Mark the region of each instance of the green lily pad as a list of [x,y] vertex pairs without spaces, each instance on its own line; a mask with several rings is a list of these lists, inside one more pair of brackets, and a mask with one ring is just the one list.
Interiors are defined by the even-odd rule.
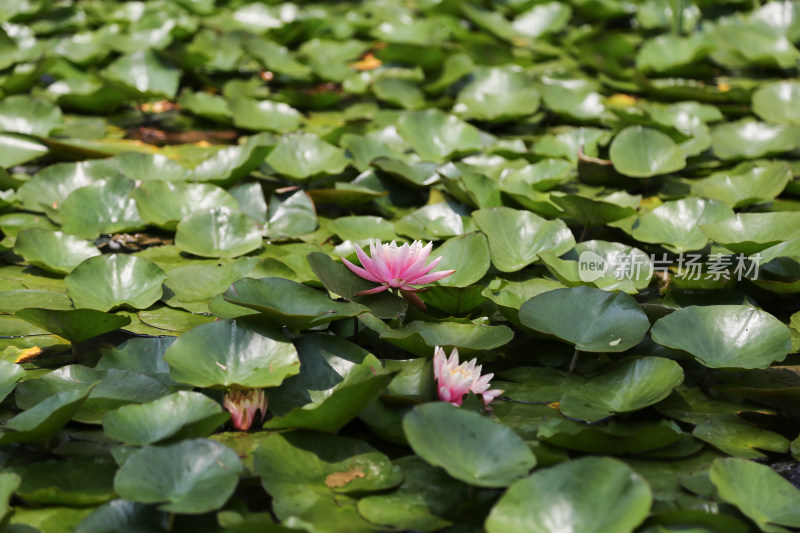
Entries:
[[575,238],[562,220],[549,221],[527,211],[520,211],[505,207],[476,210],[473,214],[475,222],[488,239],[492,262],[497,269],[504,272],[513,272],[521,269],[537,260],[539,252],[549,251],[561,256],[575,245]]
[[560,399],[559,408],[565,416],[591,423],[616,413],[624,413],[638,410],[659,402],[667,397],[683,380],[683,371],[679,365],[672,360],[656,357],[643,357],[624,361],[581,385],[568,390]]
[[216,295],[223,292],[235,281],[245,276],[253,270],[259,262],[257,258],[249,257],[243,257],[226,264],[191,264],[180,266],[169,271],[164,282],[165,294],[163,301],[172,307],[181,307],[192,312],[206,312],[208,308],[208,302]]
[[455,270],[455,273],[439,281],[439,285],[447,287],[466,287],[480,280],[486,273],[490,266],[490,255],[488,243],[485,236],[479,233],[471,233],[449,239],[432,253],[432,257],[442,257],[436,270]]
[[669,250],[678,253],[702,249],[708,244],[708,238],[700,229],[700,225],[709,224],[723,220],[733,216],[733,211],[727,206],[721,202],[690,197],[666,203],[641,216],[633,225],[630,235],[639,242],[660,244]]
[[165,272],[148,259],[122,254],[108,254],[87,259],[75,268],[64,280],[68,294],[78,308],[86,308],[106,311],[125,305],[137,309],[145,309],[162,297],[162,283],[166,277]]
[[143,50],[124,55],[113,62],[101,73],[131,92],[137,98],[151,97],[172,99],[176,96],[181,74],[181,71],[164,60],[154,50]]
[[305,180],[313,176],[324,174],[339,174],[349,163],[342,150],[309,133],[299,133],[282,136],[275,147],[266,159],[266,163],[279,174],[298,180]]
[[[714,305],[710,306],[692,306],[680,309],[656,321],[652,330],[653,341],[667,347],[685,351],[693,355],[703,365],[713,368],[768,368],[773,362],[783,360],[791,348],[790,334],[788,328],[771,314],[749,306],[735,305]],[[693,335],[687,335],[685,331],[692,331]]]
[[302,428],[335,433],[356,416],[383,391],[394,377],[394,373],[383,371],[380,361],[356,345],[332,335],[309,334],[301,336],[296,345],[300,362],[300,373],[287,379],[280,388],[270,394],[270,410],[276,416],[265,423],[264,427],[269,429],[292,428]]
[[703,224],[700,228],[710,239],[735,253],[754,254],[772,246],[800,237],[800,213],[786,212],[776,213],[744,213],[712,223]]
[[116,330],[126,325],[130,322],[128,318],[91,309],[59,310],[27,308],[16,312],[14,316],[40,327],[45,330],[75,343],[83,342],[104,333]]
[[49,396],[9,420],[6,420],[0,435],[0,444],[31,443],[48,439],[57,433],[73,416],[79,409],[88,396],[91,388],[67,390]]
[[262,243],[261,234],[255,221],[244,214],[226,207],[216,207],[212,208],[196,211],[182,219],[177,225],[175,240],[176,245],[183,251],[203,257],[235,257],[249,253],[261,247]]
[[637,207],[641,200],[641,196],[632,196],[623,191],[619,191],[608,194],[597,195],[587,190],[585,193],[573,194],[564,194],[557,192],[550,194],[550,200],[564,211],[560,218],[576,222],[585,227],[593,227],[600,226],[635,215]]
[[269,277],[261,279],[246,278],[236,281],[224,294],[225,301],[255,310],[267,319],[279,325],[299,330],[358,315],[368,311],[367,307],[351,302],[340,302],[331,300],[327,295],[310,287],[282,278]]
[[423,111],[413,111],[404,113],[397,122],[397,131],[414,149],[423,160],[440,162],[444,160],[452,154],[479,150],[482,146],[481,132],[473,126],[461,120],[438,109],[430,109]]
[[469,484],[484,487],[505,487],[526,474],[536,465],[536,460],[525,442],[509,428],[489,420],[476,413],[454,406],[446,402],[435,402],[416,407],[403,417],[403,430],[413,450],[431,465],[443,467],[451,476]]
[[58,310],[67,310],[74,309],[72,302],[66,294],[61,292],[21,289],[20,290],[6,291],[0,292],[0,312],[5,313],[12,314],[22,309],[33,308],[40,308]]
[[61,109],[50,102],[39,98],[21,95],[7,97],[0,101],[0,131],[42,136],[47,137],[52,130],[63,122]]
[[717,157],[723,160],[752,159],[794,150],[800,145],[800,127],[791,125],[777,124],[756,121],[752,119],[743,119],[736,122],[725,123],[714,127],[711,132],[712,138],[712,150]]
[[112,349],[105,352],[95,366],[98,371],[112,368],[137,372],[155,378],[168,385],[173,386],[174,384],[169,377],[169,365],[163,361],[163,355],[166,350],[176,339],[175,337],[144,337],[129,339]]
[[285,522],[325,524],[316,526],[319,531],[329,533],[336,531],[360,532],[374,531],[375,527],[364,520],[357,511],[357,499],[349,493],[360,494],[388,489],[399,485],[402,481],[402,472],[387,457],[364,442],[352,438],[300,431],[293,431],[288,433],[270,434],[255,452],[255,469],[261,477],[263,487],[272,497],[272,510],[279,519]]
[[8,472],[4,472],[0,474],[0,520],[4,519],[10,510],[9,501],[19,485],[22,479],[16,474]]
[[497,348],[505,345],[513,339],[513,331],[505,325],[494,325],[448,322],[437,322],[414,321],[409,323],[401,328],[391,328],[381,321],[376,319],[374,315],[368,314],[359,315],[359,320],[370,328],[379,333],[381,338],[412,353],[421,356],[430,355],[436,346],[455,347],[464,355]]
[[285,103],[268,100],[256,100],[242,97],[232,99],[228,102],[234,124],[238,127],[245,129],[259,131],[287,132],[296,130],[300,124],[302,116],[300,112]]
[[93,239],[104,233],[117,233],[130,231],[143,228],[144,224],[139,215],[134,200],[129,197],[129,193],[134,186],[133,181],[123,178],[109,178],[75,190],[64,201],[60,209],[60,215],[63,230],[68,233],[88,239]]
[[69,234],[58,231],[52,231],[41,228],[31,228],[22,231],[18,234],[14,247],[14,252],[25,258],[28,263],[52,272],[63,274],[68,274],[85,259],[99,255],[101,252],[90,242]]
[[732,207],[742,207],[771,201],[783,191],[792,178],[791,168],[784,162],[776,162],[761,164],[748,162],[740,165],[731,170],[717,172],[706,178],[687,181],[692,193],[697,196],[721,201]]
[[237,210],[239,205],[235,198],[219,187],[208,184],[173,182],[152,180],[144,182],[138,187],[132,190],[130,196],[135,200],[139,215],[146,224],[174,231],[181,220],[196,211],[218,207],[225,207],[232,210]]
[[775,532],[784,531],[779,525],[795,528],[800,526],[800,491],[768,466],[758,464],[748,460],[734,458],[716,459],[709,472],[711,481],[717,489],[720,498],[738,507],[740,511],[754,521],[762,531]]
[[214,441],[203,439],[193,439],[166,446],[148,446],[131,454],[116,474],[114,481],[114,490],[122,497],[130,501],[145,503],[159,503],[159,509],[175,513],[200,514],[221,508],[235,490],[243,466],[237,455],[229,448]]
[[46,401],[48,397],[66,391],[82,391],[89,390],[89,396],[72,416],[74,420],[89,424],[100,424],[102,416],[108,411],[127,404],[151,401],[169,394],[170,390],[161,382],[148,376],[131,371],[114,369],[98,370],[80,364],[73,364],[61,367],[34,380],[29,380],[19,384],[15,392],[15,398],[19,408],[31,410],[40,402]]
[[13,468],[13,472],[23,479],[15,494],[27,501],[39,504],[57,504],[78,506],[104,503],[114,497],[113,482],[116,466],[113,462],[93,459],[74,458],[64,461],[43,461]]
[[46,154],[49,150],[46,145],[31,138],[25,135],[10,133],[0,133],[0,167],[7,168],[26,163],[36,159]]
[[268,219],[264,229],[264,236],[271,238],[298,237],[312,232],[317,228],[318,222],[315,206],[309,195],[301,190],[287,194],[281,194],[275,193],[270,199],[268,210]]
[[[50,215],[59,208],[70,194],[80,188],[88,186],[107,178],[122,177],[116,166],[106,160],[84,161],[76,163],[60,163],[46,167],[19,188],[19,194],[26,208],[36,212],[46,212]],[[118,182],[113,183],[120,186]]]
[[187,391],[180,391],[147,403],[126,405],[105,414],[102,421],[105,434],[110,438],[120,441],[128,445],[144,446],[168,439],[206,437],[230,417],[216,401],[200,393]]
[[155,154],[136,152],[125,152],[114,157],[122,173],[131,180],[144,182],[153,181],[180,182],[189,178],[189,170],[177,162],[161,154]]
[[753,93],[752,100],[754,114],[769,122],[800,126],[800,113],[797,109],[800,98],[800,83],[790,80],[786,80],[763,85]]
[[278,386],[287,376],[298,374],[300,363],[296,349],[274,329],[261,325],[232,320],[223,320],[200,325],[183,334],[165,351],[164,360],[170,365],[170,375],[176,381],[200,387],[229,388],[257,388]]
[[777,433],[760,428],[756,426],[739,421],[719,418],[706,420],[697,425],[691,434],[697,438],[714,446],[725,453],[732,456],[747,459],[764,459],[768,457],[757,450],[765,450],[780,453],[785,453],[789,451],[790,444],[789,440]]
[[17,383],[26,373],[18,364],[0,360],[0,368],[2,372],[0,379],[0,402],[2,402],[14,389]]
[[394,223],[396,232],[416,240],[438,240],[466,233],[464,217],[468,214],[467,210],[455,202],[445,201],[426,205],[412,212]]
[[613,293],[589,287],[572,287],[545,292],[530,299],[520,308],[519,315],[522,324],[535,330],[554,335],[575,345],[576,350],[592,352],[619,352],[624,351],[638,344],[644,337],[650,327],[650,323],[645,314],[633,298],[625,293]]
[[132,502],[122,499],[115,499],[96,508],[78,524],[74,531],[76,533],[110,533],[114,531],[121,531],[138,528],[142,530],[154,531],[159,529],[167,520],[166,513],[158,511],[151,506]]
[[609,155],[615,169],[622,174],[631,177],[644,178],[662,174],[672,173],[685,167],[685,159],[677,144],[667,135],[654,129],[640,126],[631,126],[619,133],[611,143]]
[[395,461],[402,471],[404,479],[402,485],[391,493],[367,496],[358,501],[358,512],[371,522],[384,528],[398,530],[435,531],[453,524],[441,516],[448,515],[467,497],[467,486],[451,478],[440,469],[430,466],[417,456],[406,456]]
[[263,163],[266,156],[275,144],[274,136],[269,133],[261,133],[248,138],[246,142],[238,146],[231,146],[219,150],[193,168],[189,176],[189,181],[202,182],[210,182],[219,185],[229,185],[237,182],[246,177],[254,170]]
[[486,521],[486,528],[489,533],[513,531],[523,533],[546,533],[561,528],[571,531],[597,532],[604,531],[630,533],[648,516],[653,499],[652,492],[646,481],[625,464],[614,459],[602,457],[585,457],[543,470],[513,484],[492,509]]
[[667,448],[681,440],[685,435],[677,424],[671,421],[663,420],[656,422],[618,422],[612,421],[605,425],[590,425],[566,419],[554,419],[551,415],[538,425],[536,435],[541,441],[567,449],[590,453],[612,455],[640,454]]
[[539,93],[532,86],[529,78],[520,68],[508,67],[480,67],[473,72],[473,80],[460,91],[456,102],[453,107],[453,112],[462,117],[489,121],[500,120],[506,120],[534,114],[539,107],[540,99]]

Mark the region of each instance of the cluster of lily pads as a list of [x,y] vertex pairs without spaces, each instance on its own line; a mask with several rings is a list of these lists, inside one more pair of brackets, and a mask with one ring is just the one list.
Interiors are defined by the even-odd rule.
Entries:
[[[443,0],[289,3],[240,0],[14,0],[0,2],[0,528],[13,533],[154,531],[277,532],[445,531],[455,532],[779,532],[800,527],[800,408],[800,200],[800,1],[700,0]],[[414,264],[417,287],[371,275],[365,251],[372,240],[433,243],[434,275]]]

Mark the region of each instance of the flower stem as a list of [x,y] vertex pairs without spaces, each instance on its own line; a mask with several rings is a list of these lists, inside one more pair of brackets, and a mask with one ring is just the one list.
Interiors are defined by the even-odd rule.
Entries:
[[573,373],[576,367],[578,361],[580,350],[576,347],[573,354],[569,367],[569,373]]

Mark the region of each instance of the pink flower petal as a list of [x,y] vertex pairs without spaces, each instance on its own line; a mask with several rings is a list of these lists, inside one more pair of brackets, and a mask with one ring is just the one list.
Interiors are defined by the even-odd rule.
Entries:
[[342,258],[343,263],[353,272],[357,275],[363,278],[373,282],[379,283],[383,282],[378,278],[365,269],[357,266],[352,263],[346,259]]
[[379,286],[356,293],[354,296],[359,296],[373,294],[389,289],[388,285],[381,285]]
[[413,280],[409,280],[407,284],[419,285],[431,283],[437,281],[446,277],[454,273],[456,270],[446,270],[425,275],[419,278]]
[[379,240],[376,244],[371,243],[370,246],[372,254],[371,255],[374,267],[373,272],[382,282],[387,283],[393,279],[391,269],[387,258],[386,251],[387,245],[381,245]]

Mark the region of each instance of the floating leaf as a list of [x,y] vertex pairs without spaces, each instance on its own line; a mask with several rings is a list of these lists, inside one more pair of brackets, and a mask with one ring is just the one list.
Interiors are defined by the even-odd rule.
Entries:
[[131,501],[145,503],[160,503],[159,509],[176,513],[199,514],[215,510],[222,507],[235,490],[243,464],[232,450],[214,441],[202,439],[193,439],[166,446],[147,446],[130,455],[115,476],[114,489],[122,497]]
[[431,465],[443,467],[451,476],[468,484],[485,487],[504,487],[528,473],[536,464],[535,458],[523,440],[510,429],[487,419],[476,413],[465,410],[445,402],[423,404],[413,409],[403,418],[403,430],[413,450]]
[[402,115],[397,124],[397,131],[414,149],[424,161],[442,161],[453,153],[474,151],[482,148],[481,131],[471,125],[437,109],[408,112]]
[[473,214],[476,224],[487,236],[493,264],[502,272],[513,272],[521,269],[537,260],[539,252],[549,251],[560,255],[572,248],[576,244],[573,236],[562,220],[549,221],[527,211],[519,211],[505,207],[476,210]]
[[31,410],[40,402],[45,402],[50,396],[70,391],[89,391],[89,396],[71,416],[74,420],[91,424],[99,424],[104,413],[123,405],[150,401],[169,394],[169,389],[161,382],[148,376],[131,371],[114,369],[98,370],[79,364],[63,366],[36,379],[20,383],[15,392],[15,398],[19,408]]
[[102,421],[105,434],[112,439],[118,440],[128,445],[143,446],[167,439],[202,437],[207,436],[228,419],[229,415],[223,411],[219,403],[198,392],[180,391],[147,403],[127,405],[106,413]]
[[737,122],[726,123],[714,127],[711,132],[713,144],[712,149],[715,155],[722,160],[745,159],[751,159],[794,150],[800,146],[800,127],[794,126],[761,122],[750,119],[743,119]]
[[183,251],[203,257],[236,257],[253,251],[261,247],[262,243],[261,234],[256,223],[244,214],[226,207],[216,207],[212,208],[196,211],[182,219],[178,224],[175,240],[176,245]]
[[83,261],[88,258],[100,255],[100,251],[90,242],[66,233],[39,228],[32,228],[21,231],[18,235],[13,250],[31,264],[49,271],[62,274],[68,274]]
[[442,257],[436,270],[448,270],[455,269],[455,273],[439,281],[439,285],[450,287],[466,287],[480,280],[486,273],[490,266],[490,254],[486,237],[479,233],[472,233],[449,239],[432,253],[432,257]]
[[[772,362],[783,360],[789,351],[791,346],[789,330],[786,326],[769,313],[749,306],[723,305],[693,306],[679,309],[655,322],[652,331],[653,341],[664,346],[688,352],[704,365],[713,368],[768,368]],[[693,331],[692,335],[687,335],[686,331]]]
[[302,115],[288,104],[266,100],[259,101],[248,98],[234,98],[229,101],[233,121],[236,126],[245,129],[261,131],[286,132],[296,130],[299,126]]
[[742,207],[771,201],[783,191],[792,178],[790,167],[785,162],[778,162],[759,164],[747,162],[740,165],[731,170],[717,172],[706,178],[687,181],[693,194],[702,197],[721,201],[732,207]]
[[299,338],[297,346],[300,363],[300,374],[287,379],[280,388],[270,395],[270,410],[275,416],[263,426],[270,429],[289,428],[303,428],[335,433],[356,416],[384,390],[393,377],[393,373],[383,371],[380,361],[357,346],[335,336],[315,334],[307,334]]
[[800,101],[800,83],[789,80],[764,84],[752,94],[753,112],[768,122],[800,126],[800,113],[797,108]]
[[19,497],[36,504],[91,505],[97,505],[114,497],[113,482],[116,466],[113,462],[94,459],[73,458],[65,461],[43,461],[13,468],[14,472],[22,477],[22,482],[16,492]]
[[654,404],[666,398],[676,386],[680,385],[683,380],[683,371],[679,365],[672,360],[656,357],[646,357],[627,360],[598,375],[584,384],[568,390],[560,399],[559,408],[564,415],[574,419],[584,420],[591,423],[616,413],[624,413],[638,410]]
[[654,129],[640,126],[631,126],[619,133],[611,143],[609,155],[615,169],[622,174],[631,177],[647,177],[674,172],[683,168],[686,163],[681,150],[669,136]]
[[110,254],[89,258],[80,264],[64,279],[68,294],[78,308],[86,308],[106,311],[124,305],[137,309],[145,309],[162,297],[162,283],[167,276],[159,267],[147,259],[123,254]]
[[265,326],[232,320],[225,320],[200,325],[183,334],[165,351],[164,360],[170,365],[170,375],[176,381],[193,385],[197,387],[236,388],[260,388],[277,386],[288,376],[298,373],[300,364],[296,349],[278,331]]
[[711,239],[735,253],[754,254],[772,246],[800,237],[800,213],[785,212],[787,213],[743,213],[712,223],[703,224],[700,229]]
[[800,492],[792,484],[766,465],[760,465],[748,460],[732,458],[714,460],[709,473],[710,478],[722,499],[737,506],[739,510],[754,521],[764,531],[775,532],[783,530],[775,526],[781,525],[795,528],[800,526]]
[[79,343],[90,339],[96,336],[121,328],[130,322],[129,318],[90,309],[60,310],[28,308],[16,312],[14,316],[36,325],[43,329],[66,339],[74,343]]
[[54,128],[62,123],[62,114],[59,107],[43,99],[27,96],[19,95],[4,98],[0,103],[0,131],[35,135],[47,137]]
[[701,249],[708,244],[708,238],[700,229],[700,225],[709,224],[723,220],[733,216],[733,211],[723,203],[715,201],[689,197],[679,200],[665,203],[641,216],[634,224],[630,233],[633,238],[640,242],[661,244],[666,248],[677,253]]
[[179,70],[164,60],[155,52],[151,50],[132,52],[117,59],[103,71],[104,75],[132,91],[136,97],[161,97],[172,99],[176,95],[181,74]]
[[269,277],[261,279],[245,278],[234,283],[224,294],[224,299],[228,302],[255,310],[274,323],[299,330],[358,315],[367,311],[367,307],[354,303],[346,303],[334,301],[321,292],[301,284],[282,278]]
[[555,528],[563,528],[572,531],[613,531],[621,533],[631,533],[648,515],[653,497],[647,482],[624,463],[610,458],[585,457],[539,471],[524,479],[514,483],[495,505],[487,518],[486,527],[489,533],[512,531],[523,533],[540,533],[551,532]]
[[272,509],[276,516],[283,521],[293,520],[326,524],[323,531],[343,530],[350,532],[372,531],[376,529],[361,517],[356,508],[357,501],[350,493],[360,494],[388,489],[401,484],[403,474],[387,457],[364,442],[352,438],[299,431],[293,431],[288,433],[271,433],[255,452],[255,469],[261,477],[263,487],[272,497]]
[[221,188],[207,184],[180,183],[152,180],[143,183],[131,192],[131,197],[135,200],[139,215],[143,221],[147,224],[174,231],[181,220],[196,211],[218,207],[225,207],[232,210],[238,209],[239,204],[233,197]]
[[549,291],[538,295],[529,300],[520,308],[519,315],[522,324],[535,330],[554,335],[575,345],[577,350],[592,352],[621,352],[633,347],[641,341],[650,327],[650,323],[645,314],[633,298],[625,293],[613,293],[589,287],[574,287]]
[[135,203],[128,195],[134,185],[131,180],[120,178],[109,178],[75,190],[64,201],[60,210],[60,215],[64,231],[87,239],[93,239],[104,233],[113,233],[124,232],[143,228],[144,224],[140,218]]
[[315,135],[307,133],[300,133],[282,136],[275,147],[266,159],[267,163],[279,174],[298,180],[304,180],[319,174],[336,174],[342,172],[349,163],[343,151],[327,143]]
[[54,394],[35,404],[23,412],[6,421],[0,434],[0,444],[29,443],[45,440],[51,437],[67,423],[78,410],[89,394],[90,388],[68,390]]

